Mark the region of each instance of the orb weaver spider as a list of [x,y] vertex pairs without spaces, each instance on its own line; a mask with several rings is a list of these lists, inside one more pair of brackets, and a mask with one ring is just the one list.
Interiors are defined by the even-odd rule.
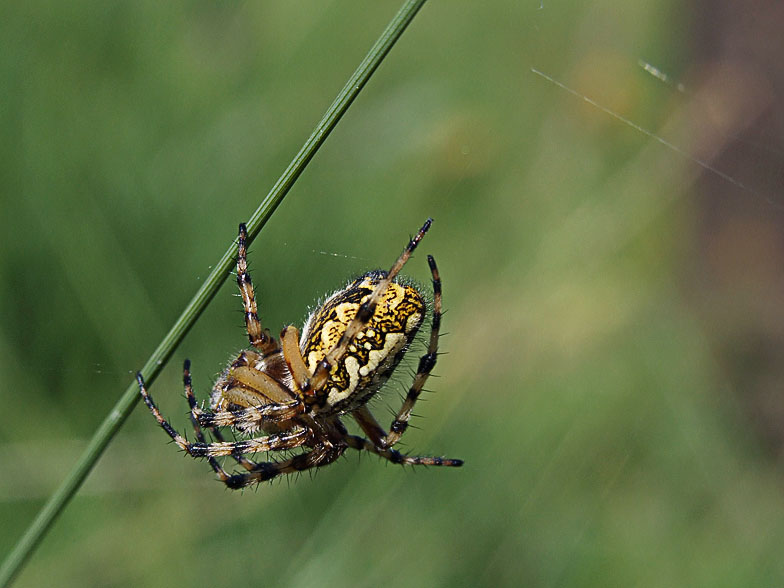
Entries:
[[[437,360],[441,313],[441,283],[434,257],[427,257],[432,276],[433,294],[432,320],[428,348],[419,363],[414,380],[388,431],[383,429],[366,405],[386,382],[410,346],[428,311],[423,295],[411,283],[396,278],[431,225],[432,219],[426,221],[388,272],[378,270],[367,272],[327,298],[308,316],[301,336],[294,325],[283,328],[279,343],[260,323],[252,282],[247,270],[246,251],[247,230],[244,224],[239,225],[237,279],[244,306],[246,327],[251,348],[243,351],[226,368],[213,387],[209,411],[199,407],[193,392],[188,359],[184,362],[183,381],[197,442],[189,442],[164,419],[145,387],[141,372],[136,375],[142,398],[158,422],[179,448],[194,458],[206,458],[219,479],[230,489],[238,489],[283,475],[328,465],[338,459],[348,448],[373,453],[396,464],[460,467],[463,460],[403,454],[393,448],[407,428],[413,408]],[[251,461],[245,454],[285,451],[303,447],[304,451],[281,461]],[[215,458],[230,455],[245,472],[228,474]],[[350,434],[340,419],[345,415],[353,418],[367,437]],[[227,442],[219,429],[228,427],[248,438]],[[216,441],[208,442],[203,431],[208,430]]]

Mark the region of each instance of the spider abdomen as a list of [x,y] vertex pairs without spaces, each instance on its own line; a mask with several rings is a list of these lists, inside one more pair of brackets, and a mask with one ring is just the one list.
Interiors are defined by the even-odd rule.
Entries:
[[[345,356],[331,369],[326,386],[328,400],[320,412],[330,414],[345,413],[365,404],[387,381],[418,331],[426,310],[426,304],[420,292],[413,285],[391,282],[379,301],[372,317],[349,344]],[[379,282],[386,274],[380,271],[372,271],[356,279],[345,288],[334,293],[310,315],[306,322],[300,342],[300,348],[307,367],[312,374],[328,351],[336,345],[364,302],[368,299]]]

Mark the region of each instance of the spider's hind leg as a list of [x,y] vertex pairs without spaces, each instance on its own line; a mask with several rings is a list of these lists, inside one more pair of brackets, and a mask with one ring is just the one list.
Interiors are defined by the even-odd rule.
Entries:
[[351,447],[359,451],[367,451],[375,454],[393,463],[403,465],[419,465],[432,466],[459,467],[463,465],[463,461],[459,459],[454,459],[432,456],[413,456],[404,454],[394,449],[387,447],[379,447],[369,440],[359,436],[351,435],[347,435],[345,438],[346,443]]
[[391,425],[389,432],[384,431],[365,405],[360,407],[351,414],[376,447],[383,448],[389,448],[396,444],[408,427],[413,408],[419,397],[428,378],[437,361],[442,309],[441,279],[434,258],[428,254],[428,263],[431,270],[434,296],[433,303],[433,314],[429,342],[426,353],[420,359],[416,375],[403,403]]
[[383,442],[384,446],[391,447],[397,443],[402,435],[407,430],[413,408],[419,397],[437,361],[441,319],[442,313],[442,286],[437,266],[433,256],[428,255],[427,259],[431,271],[433,291],[433,312],[430,335],[427,351],[420,359],[417,371],[413,383],[409,389],[403,404],[391,425],[390,430]]

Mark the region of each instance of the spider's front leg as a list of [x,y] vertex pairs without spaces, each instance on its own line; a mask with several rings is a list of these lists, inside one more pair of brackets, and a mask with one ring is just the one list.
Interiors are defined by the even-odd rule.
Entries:
[[245,316],[246,328],[251,345],[261,352],[262,356],[273,354],[279,350],[277,341],[263,328],[260,321],[252,282],[247,270],[247,250],[246,246],[247,234],[246,224],[242,223],[239,226],[237,265],[237,281],[243,301]]

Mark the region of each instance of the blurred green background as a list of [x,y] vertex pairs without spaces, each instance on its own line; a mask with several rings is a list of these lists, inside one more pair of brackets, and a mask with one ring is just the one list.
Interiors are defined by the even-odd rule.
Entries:
[[[233,494],[215,481],[206,463],[182,458],[142,406],[135,411],[18,579],[17,586],[767,586],[784,585],[783,375],[775,370],[781,350],[780,281],[781,209],[755,178],[781,175],[781,150],[751,175],[719,158],[748,127],[776,100],[748,102],[760,71],[740,65],[722,78],[710,64],[724,24],[708,6],[671,2],[432,2],[424,8],[253,245],[249,258],[264,321],[272,330],[302,321],[312,303],[363,269],[388,266],[427,215],[436,221],[406,273],[426,282],[425,252],[436,256],[444,282],[446,338],[432,388],[404,442],[406,451],[465,458],[464,469],[407,471],[355,453],[311,476]],[[275,180],[399,6],[397,2],[34,2],[6,2],[0,9],[0,178],[2,182],[0,372],[3,423],[0,427],[0,556],[7,553],[80,454],[91,435]],[[181,362],[190,357],[198,394],[206,398],[214,377],[245,342],[240,302],[229,280],[151,389],[163,412],[183,431],[189,426],[181,390]],[[683,149],[673,150],[532,72],[534,67]],[[373,408],[386,422],[408,380],[414,358]],[[643,71],[641,59],[689,86],[685,92]],[[746,189],[701,168],[685,152],[729,174]],[[739,37],[750,45],[759,35],[752,21]],[[764,218],[770,239],[752,238]]]

